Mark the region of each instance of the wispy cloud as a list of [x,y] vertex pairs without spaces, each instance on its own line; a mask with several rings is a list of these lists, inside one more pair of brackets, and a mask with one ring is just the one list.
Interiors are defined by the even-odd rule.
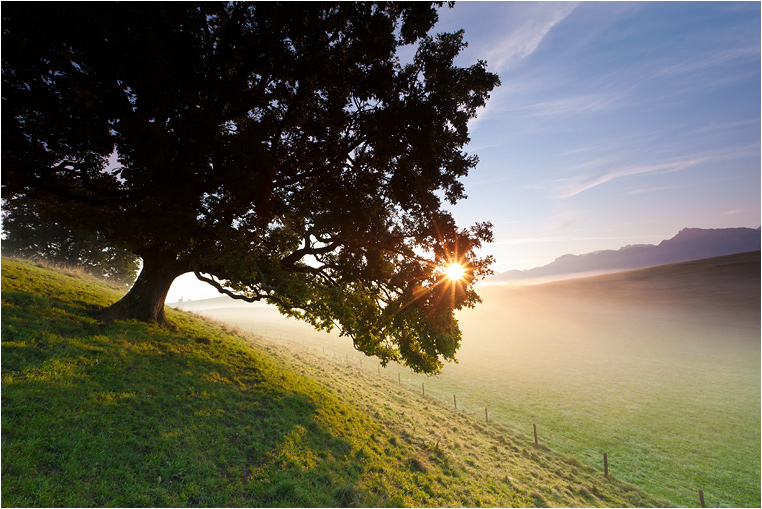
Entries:
[[581,114],[589,114],[607,110],[613,106],[622,97],[622,93],[617,93],[601,92],[564,97],[555,100],[542,102],[528,105],[516,110],[524,110],[528,111],[527,117],[549,117],[555,119],[565,118]]
[[579,2],[541,2],[524,5],[531,6],[531,10],[525,13],[525,18],[512,30],[507,31],[502,39],[495,41],[491,49],[486,52],[487,59],[496,70],[501,71],[508,69],[530,56],[538,47],[542,41],[551,30],[573,12]]
[[679,171],[698,164],[707,161],[709,157],[694,157],[660,164],[644,165],[635,165],[612,168],[608,169],[601,173],[593,175],[584,175],[560,181],[560,188],[557,196],[561,198],[570,198],[590,189],[618,178],[629,176],[652,173],[666,173]]
[[[492,23],[503,23],[501,29],[493,31],[494,37],[479,38],[476,33],[477,40],[472,49],[483,59],[488,62],[490,71],[499,73],[504,78],[506,72],[531,56],[550,32],[573,12],[580,2],[492,2],[492,4],[502,4],[507,8],[498,10],[506,19],[491,20]],[[503,113],[514,108],[506,106],[514,101],[515,97],[534,88],[532,84],[526,84],[527,89],[522,91],[522,84],[514,82],[508,84],[504,82],[500,88],[494,91],[485,109],[479,113],[478,117],[469,121],[469,129],[473,131],[481,122],[489,116]]]
[[751,127],[760,127],[760,117],[757,116],[752,118],[739,120],[731,122],[720,123],[712,122],[709,124],[697,127],[693,132],[696,133],[709,133],[715,135],[722,132],[737,130],[742,129],[747,130]]
[[[656,163],[638,163],[645,151],[626,151],[588,161],[578,165],[574,168],[581,174],[569,178],[556,180],[556,191],[555,196],[559,198],[570,198],[588,190],[616,179],[629,176],[649,174],[664,174],[680,171],[707,162],[713,162],[728,161],[752,157],[759,155],[759,142],[743,145],[728,146],[700,153],[689,154],[679,157],[674,157],[665,161]],[[669,189],[669,187],[655,187],[630,192],[630,194]]]
[[585,213],[577,210],[567,210],[555,214],[547,219],[545,227],[545,231],[547,235],[555,234],[570,227],[585,218]]
[[629,195],[635,195],[649,193],[653,192],[666,191],[677,189],[681,189],[695,186],[697,183],[688,183],[688,184],[664,186],[653,187],[633,190],[626,193]]
[[655,76],[672,76],[718,69],[739,61],[750,61],[759,59],[760,49],[757,45],[757,47],[739,47],[717,50],[707,54],[700,54],[698,58],[670,65],[656,72]]

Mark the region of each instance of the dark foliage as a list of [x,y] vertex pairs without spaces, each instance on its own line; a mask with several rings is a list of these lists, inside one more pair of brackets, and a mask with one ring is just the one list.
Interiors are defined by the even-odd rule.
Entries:
[[[386,360],[399,360],[420,371],[437,372],[445,359],[453,359],[461,337],[452,311],[479,302],[472,283],[489,272],[490,257],[479,258],[474,251],[492,238],[489,222],[462,229],[441,206],[466,197],[461,180],[478,160],[460,150],[468,141],[468,123],[499,81],[482,60],[465,69],[452,63],[465,44],[460,33],[427,35],[437,19],[436,6],[426,3],[107,3],[64,3],[45,4],[11,3],[3,8],[2,100],[3,196],[28,195],[45,204],[43,209],[68,227],[93,231],[141,256],[144,268],[128,295],[105,311],[105,316],[164,321],[163,302],[170,284],[180,274],[192,271],[221,290],[249,300],[266,300],[322,329],[337,326],[363,351]],[[438,268],[454,260],[469,268],[462,282],[447,282]],[[396,49],[411,44],[417,49],[411,63],[400,62]],[[116,153],[119,165],[109,170],[107,160]]]
[[140,258],[128,251],[108,243],[99,233],[91,231],[75,231],[65,227],[41,215],[32,202],[24,196],[17,196],[3,202],[3,228],[2,251],[3,255],[35,260],[44,260],[53,264],[83,269],[87,272],[104,279],[122,285],[129,286],[134,282],[140,268]]

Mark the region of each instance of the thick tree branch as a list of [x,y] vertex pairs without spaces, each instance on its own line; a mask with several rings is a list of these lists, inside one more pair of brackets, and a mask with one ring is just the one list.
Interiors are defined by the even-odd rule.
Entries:
[[209,284],[221,293],[231,298],[251,303],[267,300],[274,302],[287,309],[294,309],[298,307],[287,303],[275,295],[258,293],[252,296],[248,296],[237,293],[224,287],[212,277],[206,277],[197,271],[194,271],[195,276],[200,280]]
[[286,257],[281,261],[281,266],[285,268],[291,268],[296,262],[309,255],[316,255],[325,254],[334,251],[340,244],[335,242],[324,246],[315,248],[307,245],[307,241],[305,239],[305,247],[297,250]]
[[319,267],[314,267],[305,265],[301,266],[295,266],[290,269],[293,272],[311,274],[323,278],[326,284],[334,287],[338,285],[335,279],[326,271],[330,269],[338,270],[340,268],[336,265],[326,264]]
[[351,158],[350,154],[368,140],[364,137],[360,137],[352,143],[346,146],[342,153],[332,158],[329,163],[323,164],[297,174],[289,176],[285,176],[274,181],[274,186],[279,187],[284,187],[297,184],[309,178],[323,175],[339,164],[347,164],[340,161],[346,161]]
[[254,296],[247,296],[236,293],[224,287],[217,281],[210,277],[206,277],[196,270],[194,273],[199,280],[209,284],[221,293],[236,300],[242,300],[251,303],[261,301],[269,296],[258,294]]

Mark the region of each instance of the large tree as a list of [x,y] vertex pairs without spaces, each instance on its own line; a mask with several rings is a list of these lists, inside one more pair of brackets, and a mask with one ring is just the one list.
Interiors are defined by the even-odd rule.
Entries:
[[[460,333],[453,311],[479,302],[472,284],[490,271],[491,257],[479,258],[475,250],[491,239],[491,223],[459,228],[443,206],[466,197],[461,180],[478,160],[462,150],[468,139],[468,124],[499,81],[482,60],[463,68],[453,62],[465,45],[461,32],[430,35],[440,6],[426,3],[185,3],[7,3],[2,10],[2,181],[4,196],[26,195],[36,201],[40,211],[72,227],[94,231],[140,255],[144,267],[129,293],[102,313],[109,319],[125,317],[165,322],[164,300],[174,278],[190,271],[225,293],[249,300],[265,300],[321,329],[337,326],[363,352],[407,364],[417,371],[437,372],[459,347]],[[441,269],[453,261],[467,269],[462,279],[448,279]],[[401,47],[412,56],[404,63],[397,55]]]

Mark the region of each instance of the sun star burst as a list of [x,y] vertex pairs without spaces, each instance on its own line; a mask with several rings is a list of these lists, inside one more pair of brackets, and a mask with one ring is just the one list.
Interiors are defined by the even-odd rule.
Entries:
[[451,263],[442,269],[447,278],[453,281],[457,281],[463,279],[466,273],[466,268],[458,263]]

